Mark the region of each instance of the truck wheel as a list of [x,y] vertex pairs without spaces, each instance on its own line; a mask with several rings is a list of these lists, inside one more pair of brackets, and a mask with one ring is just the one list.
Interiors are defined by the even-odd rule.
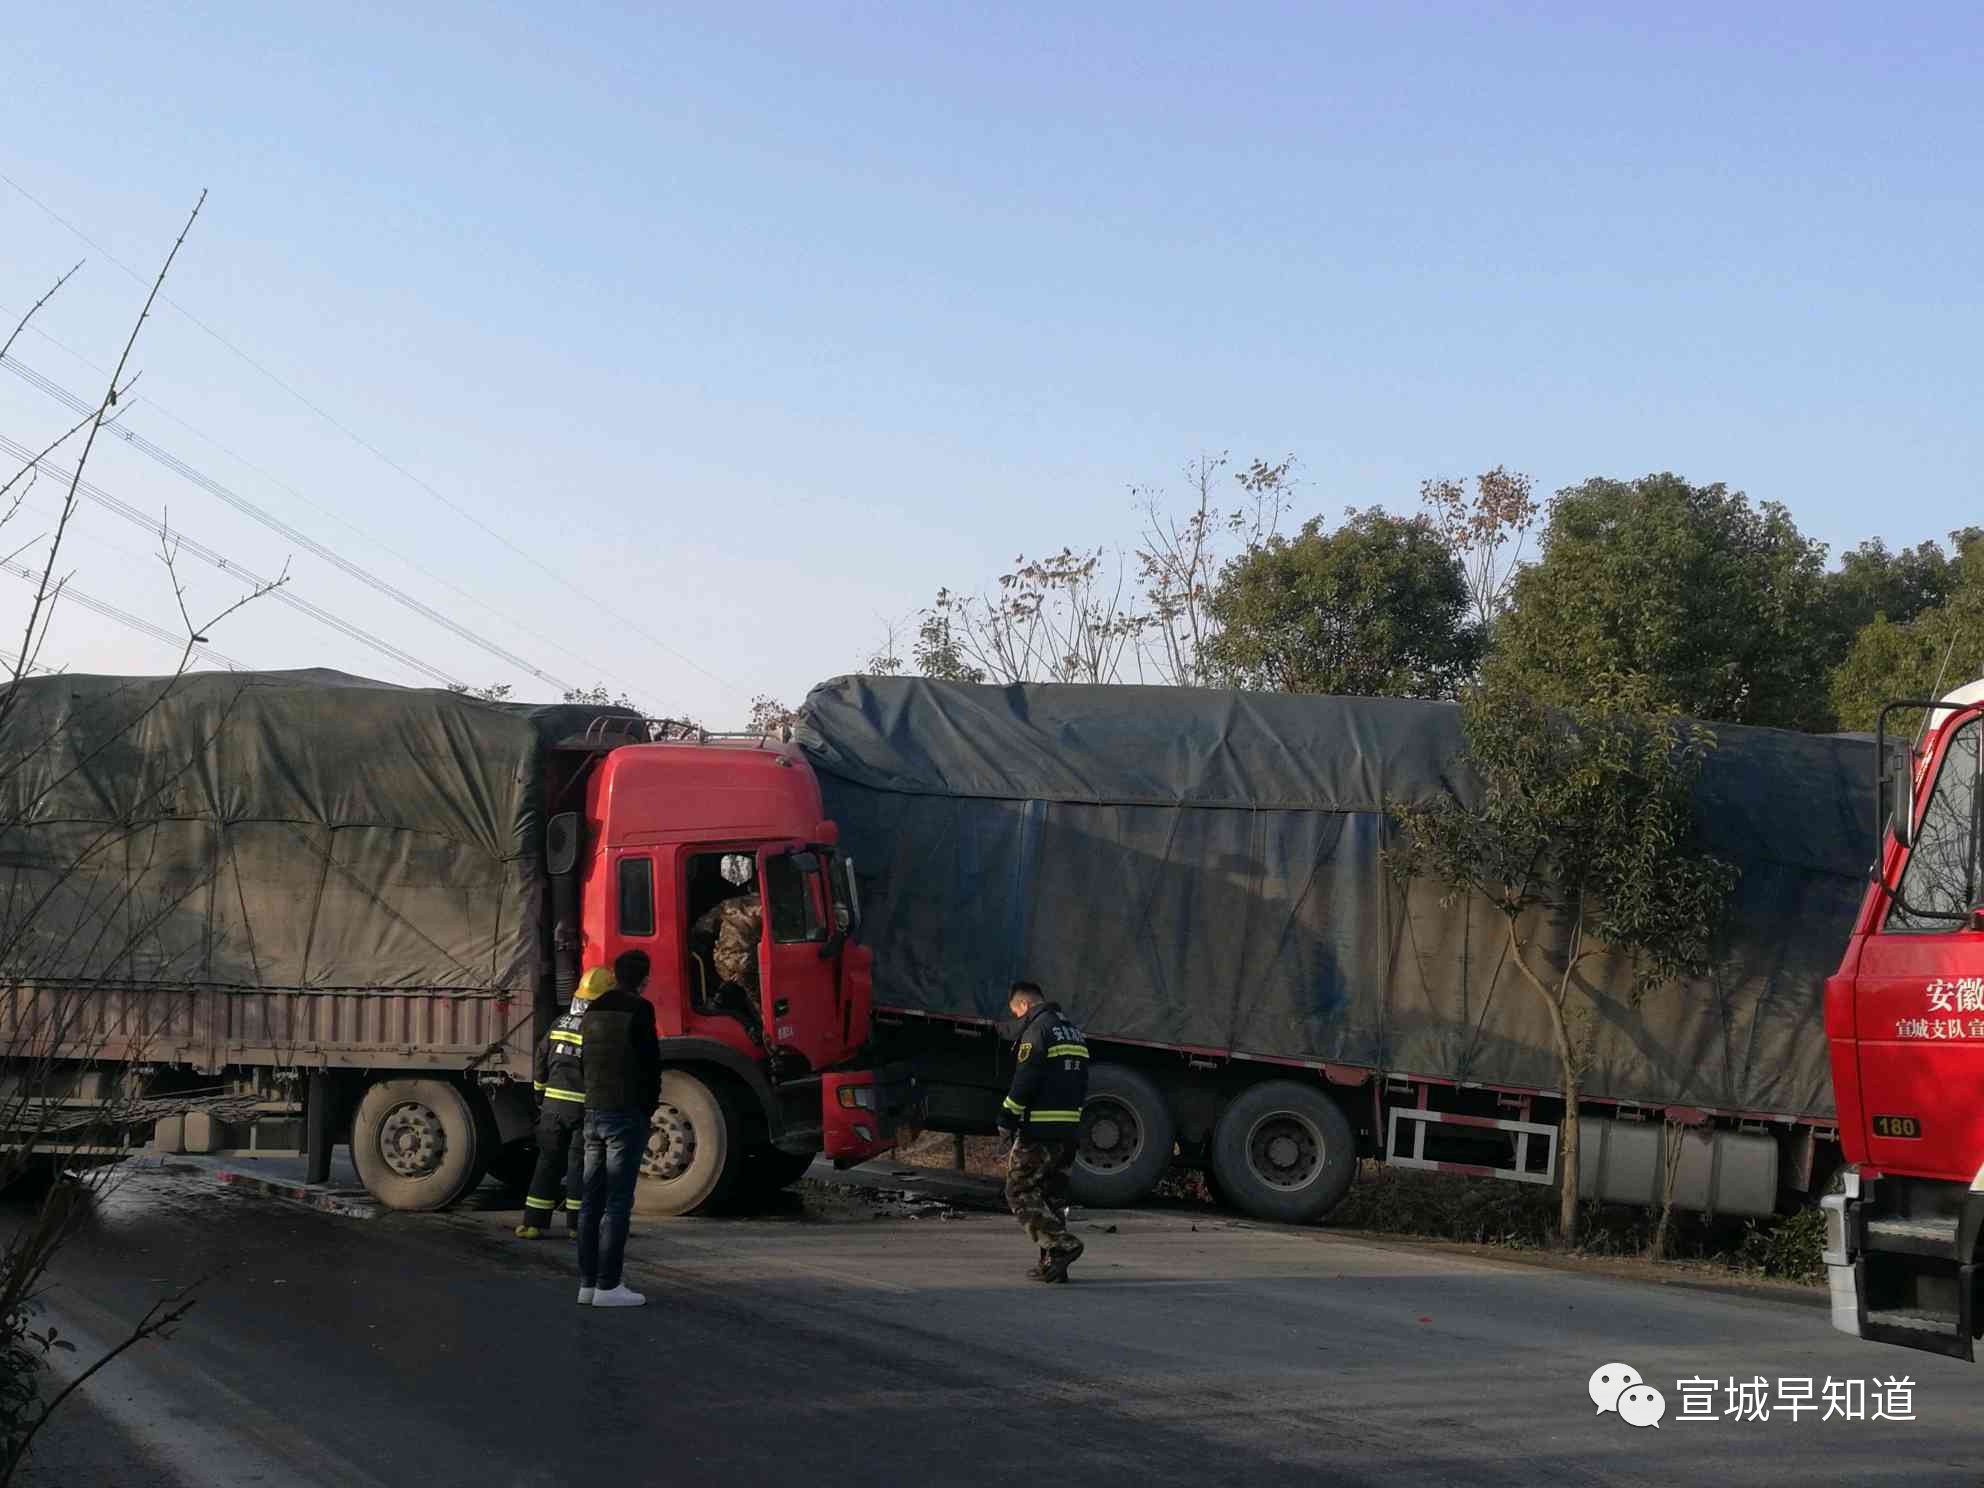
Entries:
[[1070,1194],[1077,1203],[1096,1208],[1126,1208],[1144,1199],[1168,1170],[1174,1152],[1175,1130],[1167,1104],[1155,1083],[1130,1068],[1100,1063],[1092,1068],[1080,1125],[1078,1155],[1070,1176]]
[[1344,1197],[1354,1176],[1357,1161],[1353,1133],[1339,1108],[1321,1091],[1290,1081],[1271,1081],[1246,1089],[1231,1101],[1216,1123],[1211,1155],[1219,1189],[1241,1211],[1258,1219],[1305,1224],[1322,1218]]
[[481,1174],[479,1124],[468,1097],[454,1085],[435,1079],[392,1079],[370,1085],[354,1117],[351,1147],[354,1164],[367,1190],[389,1208],[408,1211],[434,1211],[455,1202]]
[[684,1069],[663,1072],[661,1097],[652,1120],[635,1203],[640,1212],[669,1216],[694,1214],[718,1207],[734,1187],[744,1164],[738,1121],[726,1089]]

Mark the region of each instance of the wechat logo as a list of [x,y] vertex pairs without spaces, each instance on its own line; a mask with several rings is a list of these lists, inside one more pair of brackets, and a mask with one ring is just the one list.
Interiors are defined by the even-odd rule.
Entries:
[[1629,1365],[1615,1362],[1603,1365],[1593,1371],[1588,1384],[1588,1392],[1600,1415],[1614,1411],[1628,1424],[1637,1428],[1652,1427],[1657,1429],[1666,1412],[1666,1400],[1660,1391],[1645,1384],[1640,1373]]

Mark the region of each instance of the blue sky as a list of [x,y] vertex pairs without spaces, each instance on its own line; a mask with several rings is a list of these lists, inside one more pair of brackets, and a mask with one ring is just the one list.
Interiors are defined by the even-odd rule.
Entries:
[[[214,5],[32,10],[9,17],[0,146],[0,307],[8,323],[80,256],[90,262],[15,348],[32,370],[90,396],[115,351],[143,288],[47,214],[57,213],[121,263],[149,274],[201,187],[213,192],[166,293],[208,329],[168,308],[146,329],[130,426],[187,463],[557,680],[624,684],[656,709],[736,723],[756,691],[790,698],[866,656],[884,619],[995,575],[1016,553],[1129,540],[1131,483],[1165,482],[1202,450],[1301,458],[1300,512],[1415,503],[1420,480],[1508,463],[1548,489],[1665,468],[1783,502],[1834,551],[1871,535],[1911,543],[1977,518],[1982,445],[1976,412],[1982,21],[1971,8],[1427,6],[871,6],[629,7]],[[92,464],[97,483],[240,563],[273,570],[292,552],[295,593],[458,678],[546,685],[361,585],[126,446]],[[89,507],[67,558],[77,588],[166,626],[175,609],[144,532]],[[326,665],[412,682],[420,677],[293,611],[264,605],[214,634],[217,649],[253,666]],[[57,621],[47,657],[79,669],[151,671],[171,663],[159,644],[77,609]],[[0,375],[0,435],[33,445],[65,425],[60,408],[16,377]],[[190,600],[212,610],[240,591],[230,574],[189,565]],[[14,527],[10,551],[47,528],[46,485]],[[11,627],[27,587],[0,574],[0,621]],[[365,449],[245,360],[251,359],[403,469]]]

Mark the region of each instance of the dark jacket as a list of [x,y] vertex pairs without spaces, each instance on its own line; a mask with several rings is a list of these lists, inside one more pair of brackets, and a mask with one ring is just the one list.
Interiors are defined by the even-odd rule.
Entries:
[[586,1100],[582,1058],[583,1036],[581,1021],[591,1003],[575,998],[566,1012],[558,1017],[536,1051],[534,1063],[534,1091],[541,1099],[583,1105]]
[[1000,1130],[1017,1131],[1027,1140],[1071,1140],[1077,1136],[1081,1110],[1087,1095],[1089,1056],[1083,1032],[1051,1001],[1038,1008],[1024,1025],[1016,1047],[1017,1068],[999,1119]]
[[660,1099],[660,1054],[653,1005],[641,996],[617,988],[595,999],[585,1016],[582,1052],[583,1087],[586,1109],[591,1112],[636,1113],[648,1118]]

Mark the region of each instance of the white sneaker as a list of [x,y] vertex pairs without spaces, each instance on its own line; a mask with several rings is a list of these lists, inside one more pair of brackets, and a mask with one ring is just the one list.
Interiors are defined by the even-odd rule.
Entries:
[[596,1288],[589,1286],[583,1286],[578,1289],[577,1303],[581,1306],[592,1306],[596,1293]]
[[611,1289],[601,1288],[592,1293],[591,1306],[603,1308],[638,1307],[646,1305],[646,1297],[622,1284]]

